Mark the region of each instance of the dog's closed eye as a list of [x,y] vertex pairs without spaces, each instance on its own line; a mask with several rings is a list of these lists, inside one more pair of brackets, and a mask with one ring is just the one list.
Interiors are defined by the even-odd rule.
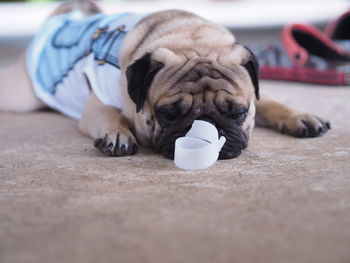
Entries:
[[176,111],[173,110],[168,107],[164,107],[160,109],[159,108],[156,112],[156,115],[159,121],[164,124],[171,124],[175,122],[179,119],[180,114]]
[[246,118],[248,114],[248,110],[246,109],[239,109],[239,110],[232,112],[228,113],[228,117],[232,119],[237,123],[239,124],[240,123]]
[[155,107],[155,114],[160,123],[166,126],[172,125],[185,116],[188,110],[186,106],[183,104],[183,100],[179,99],[173,103],[166,105],[158,107]]
[[182,118],[183,114],[180,108],[173,105],[169,105],[158,108],[155,112],[158,120],[162,125],[167,126],[171,125],[175,123]]
[[218,109],[222,115],[230,119],[235,121],[238,125],[239,124],[247,117],[249,108],[245,106],[236,104],[234,101],[226,100],[225,103],[221,104],[222,105],[217,105]]

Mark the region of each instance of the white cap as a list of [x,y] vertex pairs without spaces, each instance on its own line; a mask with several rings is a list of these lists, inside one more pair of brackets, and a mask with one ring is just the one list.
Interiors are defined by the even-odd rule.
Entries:
[[218,158],[221,149],[226,141],[226,137],[222,136],[218,139],[218,132],[215,126],[208,122],[200,120],[195,120],[192,125],[190,131],[183,137],[177,139],[175,143],[175,154],[174,161],[176,166],[183,169],[190,170],[198,170],[207,168],[214,164]]

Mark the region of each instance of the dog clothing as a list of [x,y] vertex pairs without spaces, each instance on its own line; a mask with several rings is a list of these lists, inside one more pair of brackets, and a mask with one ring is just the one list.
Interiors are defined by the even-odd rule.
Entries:
[[49,18],[28,48],[26,59],[26,68],[31,80],[36,96],[49,106],[75,119],[81,118],[86,103],[91,89],[102,103],[122,109],[121,93],[119,81],[120,76],[119,52],[124,36],[145,16],[125,13],[113,15],[98,14],[86,17],[78,10],[73,12],[56,16]]

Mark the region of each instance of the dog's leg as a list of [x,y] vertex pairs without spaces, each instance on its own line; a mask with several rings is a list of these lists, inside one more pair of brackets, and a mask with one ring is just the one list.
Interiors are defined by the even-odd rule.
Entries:
[[130,129],[127,119],[122,115],[121,111],[113,107],[102,104],[95,95],[91,93],[84,112],[79,124],[79,128],[82,133],[94,139],[94,146],[107,155],[112,156],[122,156],[135,154],[137,151],[137,145],[136,140]]
[[331,127],[329,122],[311,114],[304,113],[290,108],[275,101],[262,93],[260,100],[256,102],[257,113],[256,114],[256,123],[259,125],[272,128],[277,130],[283,133],[289,134],[298,137],[316,137],[321,135],[328,131]]
[[5,111],[24,112],[37,110],[45,106],[37,97],[36,97],[32,88],[31,83],[25,70],[24,61],[24,54],[18,62],[14,63],[14,64],[0,69],[0,111]]

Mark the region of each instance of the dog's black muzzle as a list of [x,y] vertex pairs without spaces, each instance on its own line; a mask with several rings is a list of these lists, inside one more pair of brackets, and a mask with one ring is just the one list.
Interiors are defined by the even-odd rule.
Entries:
[[[227,139],[225,143],[219,154],[219,159],[230,159],[238,157],[241,154],[242,150],[246,148],[248,143],[248,135],[237,125],[233,121],[220,124],[216,122],[211,118],[206,116],[202,116],[197,119],[206,121],[212,124],[216,127],[218,131],[219,137],[223,136]],[[176,139],[185,136],[190,129],[194,120],[187,123],[182,122],[177,124],[172,127],[168,127],[157,139],[154,143],[154,147],[166,157],[170,159],[174,159],[175,143]]]

